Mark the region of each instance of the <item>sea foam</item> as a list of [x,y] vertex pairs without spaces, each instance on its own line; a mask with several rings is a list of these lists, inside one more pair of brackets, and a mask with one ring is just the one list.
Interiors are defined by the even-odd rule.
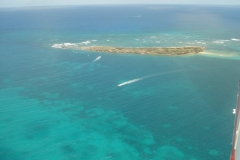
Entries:
[[235,41],[240,41],[240,39],[231,38],[233,39],[230,40]]
[[85,42],[81,42],[78,44],[83,44],[87,45],[92,42],[88,41],[83,41]]
[[77,46],[76,43],[61,43],[59,44],[55,44],[51,46],[54,48],[64,48],[70,46]]
[[50,47],[57,48],[62,48],[62,44],[55,44]]
[[215,40],[217,41],[213,41],[212,43],[219,44],[223,44],[228,41],[231,41],[229,40]]

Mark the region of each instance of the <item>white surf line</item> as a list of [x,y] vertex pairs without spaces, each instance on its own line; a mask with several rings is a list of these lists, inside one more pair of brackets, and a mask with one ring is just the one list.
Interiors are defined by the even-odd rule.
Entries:
[[101,56],[99,56],[94,60],[91,62],[99,61],[97,60],[101,59]]
[[233,39],[230,40],[235,41],[240,41],[240,39],[231,38]]
[[127,85],[141,80],[152,77],[166,74],[177,72],[181,72],[185,70],[174,70],[172,71],[165,72],[154,74],[150,74],[152,75],[145,76],[138,78],[134,79],[121,83],[116,86],[120,86],[118,87],[122,86]]
[[65,48],[71,46],[77,46],[77,44],[75,43],[61,43],[59,44],[54,44],[50,47],[57,48]]
[[83,44],[88,45],[90,42],[91,44],[91,42],[87,40],[88,41],[81,42],[77,44]]

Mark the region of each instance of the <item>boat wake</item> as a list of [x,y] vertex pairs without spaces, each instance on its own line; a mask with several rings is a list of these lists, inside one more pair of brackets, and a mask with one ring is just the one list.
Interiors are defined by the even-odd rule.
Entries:
[[145,78],[138,78],[136,79],[131,80],[121,83],[122,84],[118,84],[118,86],[122,86],[136,82],[141,80]]
[[142,80],[156,76],[160,76],[161,75],[173,73],[178,72],[182,72],[186,70],[172,70],[174,71],[170,71],[158,73],[149,75],[134,79],[121,83],[116,86],[120,86],[119,87],[126,85],[136,82]]
[[99,61],[97,60],[101,59],[101,56],[99,56],[94,60],[91,62]]
[[98,56],[95,60],[83,63],[84,64],[81,64],[77,67],[76,68],[78,69],[84,66],[86,66],[92,64],[92,63],[97,61],[102,58],[100,57],[102,56]]

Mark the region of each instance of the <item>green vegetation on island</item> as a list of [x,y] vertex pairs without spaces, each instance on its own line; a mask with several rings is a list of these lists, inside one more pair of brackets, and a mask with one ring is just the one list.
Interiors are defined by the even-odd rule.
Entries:
[[204,51],[204,48],[200,46],[194,46],[178,47],[174,47],[156,48],[126,48],[114,47],[96,46],[90,46],[88,47],[79,47],[79,49],[91,51],[100,52],[116,53],[120,53],[124,54],[126,53],[139,54],[143,54],[162,55],[179,55],[196,54]]
[[204,47],[200,46],[194,46],[174,47],[147,47],[143,48],[139,47],[132,48],[134,47],[120,47],[100,46],[85,46],[87,47],[78,46],[77,44],[73,43],[65,43],[61,44],[55,44],[51,47],[57,48],[70,49],[77,49],[89,51],[100,52],[114,53],[125,54],[129,53],[132,54],[141,54],[160,55],[183,55],[196,54],[202,52],[204,52]]

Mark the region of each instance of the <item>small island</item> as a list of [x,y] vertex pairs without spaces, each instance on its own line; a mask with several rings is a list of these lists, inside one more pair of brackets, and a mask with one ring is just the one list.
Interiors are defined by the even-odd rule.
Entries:
[[96,46],[91,46],[89,47],[79,47],[80,49],[85,50],[99,52],[118,53],[127,54],[125,53],[137,54],[141,54],[160,55],[183,55],[196,54],[204,51],[204,48],[200,46],[196,46],[178,47],[173,47],[155,48],[124,48],[114,47]]
[[194,46],[176,47],[166,47],[142,48],[137,48],[139,47],[133,48],[116,47],[104,46],[88,46],[84,47],[73,44],[67,43],[63,44],[59,44],[53,45],[54,48],[73,49],[77,49],[89,51],[100,52],[114,53],[125,54],[139,54],[158,55],[168,55],[172,56],[179,55],[185,55],[196,54],[204,51],[204,47],[198,46]]

